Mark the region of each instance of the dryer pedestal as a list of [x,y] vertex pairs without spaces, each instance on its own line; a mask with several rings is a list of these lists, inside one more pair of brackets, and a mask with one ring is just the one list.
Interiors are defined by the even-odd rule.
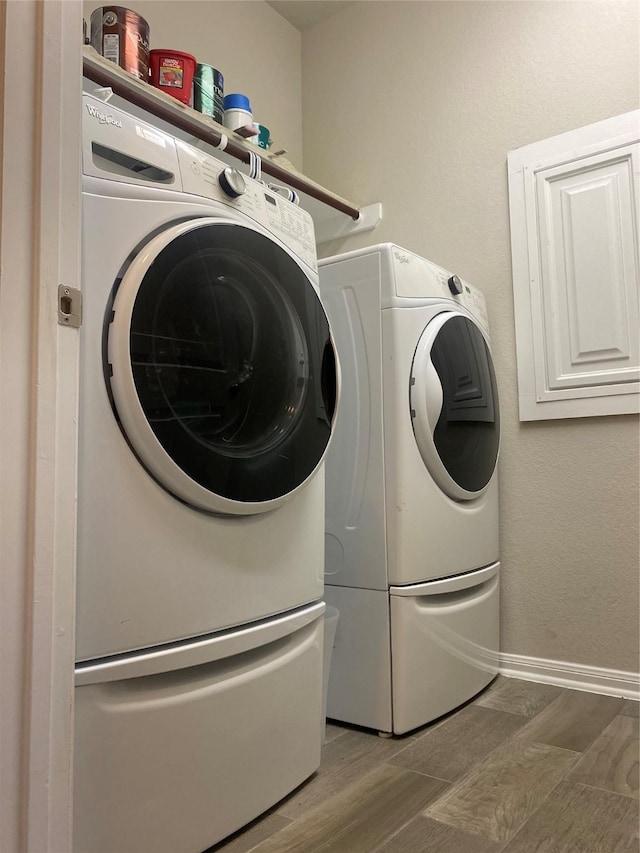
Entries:
[[392,587],[389,592],[332,586],[325,587],[325,600],[339,609],[341,614],[333,655],[327,709],[329,718],[386,732],[401,734],[424,725],[467,701],[483,689],[497,675],[499,660],[499,562],[483,569],[452,578],[404,587]]

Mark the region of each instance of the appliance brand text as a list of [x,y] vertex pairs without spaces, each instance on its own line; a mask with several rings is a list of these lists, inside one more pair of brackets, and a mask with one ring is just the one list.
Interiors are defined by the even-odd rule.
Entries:
[[103,113],[95,107],[89,104],[86,104],[89,115],[99,120],[100,124],[106,124],[121,128],[123,123],[112,114],[107,114]]

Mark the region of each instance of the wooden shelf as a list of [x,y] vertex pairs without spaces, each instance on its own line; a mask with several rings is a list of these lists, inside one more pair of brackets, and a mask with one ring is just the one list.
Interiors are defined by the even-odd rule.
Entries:
[[373,228],[381,219],[381,206],[377,204],[362,208],[322,187],[299,172],[285,159],[246,141],[243,137],[127,72],[114,63],[105,59],[89,46],[84,46],[83,71],[84,77],[134,105],[178,129],[244,163],[249,163],[251,153],[260,155],[262,172],[301,194],[301,206],[310,210],[318,231],[318,242]]

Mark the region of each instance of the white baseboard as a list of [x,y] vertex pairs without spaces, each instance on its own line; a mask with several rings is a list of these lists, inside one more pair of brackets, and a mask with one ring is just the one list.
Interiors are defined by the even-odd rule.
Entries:
[[504,653],[500,653],[500,672],[503,676],[541,683],[556,685],[562,687],[606,695],[622,697],[640,701],[640,674],[561,661],[536,658]]

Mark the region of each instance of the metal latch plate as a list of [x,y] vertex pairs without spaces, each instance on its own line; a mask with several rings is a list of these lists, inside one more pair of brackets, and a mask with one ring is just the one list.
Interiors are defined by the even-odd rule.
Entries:
[[58,289],[58,320],[59,324],[76,328],[80,327],[82,320],[82,294],[78,289],[63,285],[60,285]]

